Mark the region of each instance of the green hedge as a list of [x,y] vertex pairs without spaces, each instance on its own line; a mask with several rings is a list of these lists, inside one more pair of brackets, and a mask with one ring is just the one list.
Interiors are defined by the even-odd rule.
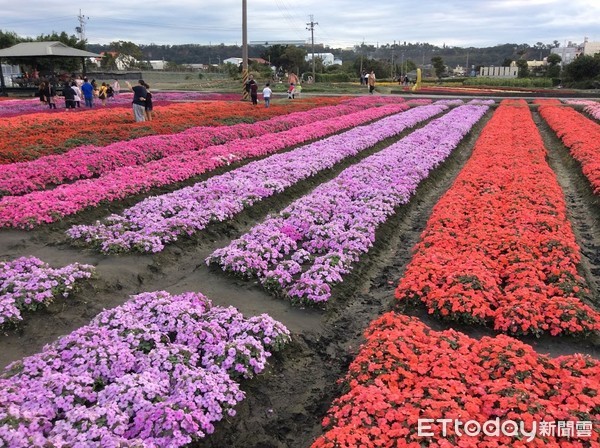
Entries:
[[499,78],[477,77],[475,78],[466,78],[463,85],[482,86],[491,86],[496,87],[500,86],[513,87],[521,87],[552,88],[552,80],[548,78]]
[[351,80],[349,74],[345,73],[335,73],[325,74],[317,73],[316,76],[316,81],[319,82],[350,82]]

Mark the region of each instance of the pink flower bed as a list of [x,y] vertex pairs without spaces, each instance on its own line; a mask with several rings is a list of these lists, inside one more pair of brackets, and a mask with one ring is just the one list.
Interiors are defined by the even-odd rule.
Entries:
[[[69,184],[61,185],[52,190],[37,191],[21,196],[8,196],[0,199],[0,227],[10,227],[31,228],[40,224],[53,222],[64,216],[74,214],[85,208],[95,206],[104,201],[113,201],[157,187],[188,179],[232,162],[266,155],[315,139],[395,113],[408,109],[407,104],[391,104],[378,108],[371,108],[351,114],[303,126],[275,134],[271,133],[245,140],[236,140],[217,146],[213,146],[200,151],[187,151],[139,166],[124,167],[105,174],[95,179],[85,179]],[[174,135],[172,139],[185,137]]]

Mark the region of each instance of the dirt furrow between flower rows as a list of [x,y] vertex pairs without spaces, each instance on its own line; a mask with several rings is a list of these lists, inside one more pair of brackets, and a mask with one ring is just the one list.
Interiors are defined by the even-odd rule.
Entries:
[[[25,253],[36,256],[53,266],[63,266],[75,260],[96,266],[97,278],[69,300],[59,300],[46,310],[28,314],[19,330],[0,339],[0,368],[12,361],[37,352],[45,344],[68,332],[87,324],[102,309],[120,305],[132,294],[163,289],[180,292],[201,291],[210,296],[214,303],[221,305],[232,305],[249,314],[270,313],[276,320],[291,321],[290,331],[302,331],[306,328],[312,328],[320,314],[291,309],[285,301],[273,301],[259,289],[229,277],[217,274],[205,266],[204,260],[211,252],[243,234],[268,214],[277,211],[310,192],[315,187],[336,177],[341,171],[388,146],[431,121],[426,120],[416,126],[382,142],[363,152],[290,188],[282,194],[277,194],[240,213],[235,219],[210,226],[196,236],[181,239],[162,253],[155,255],[137,255],[107,256],[72,246],[64,231],[73,223],[89,223],[100,213],[116,211],[105,207],[84,212],[71,219],[30,231],[4,230],[0,245],[0,257],[7,259],[15,258]],[[265,298],[268,302],[267,309],[262,308]],[[215,170],[211,175],[217,174],[220,170]]]

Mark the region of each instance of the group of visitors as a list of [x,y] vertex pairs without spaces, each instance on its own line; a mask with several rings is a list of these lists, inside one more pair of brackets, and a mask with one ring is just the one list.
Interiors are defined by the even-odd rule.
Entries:
[[[65,81],[62,88],[62,93],[65,103],[65,110],[72,111],[77,108],[81,108],[81,103],[84,102],[86,108],[94,108],[94,99],[100,100],[102,105],[106,106],[108,101],[115,98],[119,94],[121,87],[117,78],[111,83],[103,82],[98,86],[96,80],[79,76]],[[150,87],[144,80],[139,80],[138,84],[134,87],[127,81],[127,86],[134,92],[133,103],[134,118],[137,122],[144,121],[152,121],[153,115],[152,93],[150,91]],[[48,105],[50,109],[57,109],[56,103],[57,91],[53,83],[48,81],[42,81],[39,86],[38,95],[42,104]]]
[[[292,72],[288,77],[289,85],[288,92],[288,99],[293,99],[300,95],[301,91],[301,86],[298,77]],[[249,94],[253,105],[258,105],[258,84],[254,79],[253,75],[249,75],[249,77],[245,84],[245,91]],[[269,109],[273,91],[270,86],[270,82],[267,82],[262,91],[265,107]]]
[[[81,102],[84,101],[86,107],[92,108],[94,104],[94,98],[100,99],[104,107],[109,99],[117,97],[121,88],[117,79],[111,84],[104,82],[99,86],[93,78],[90,82],[87,77],[75,77],[70,79],[65,80],[62,87],[62,92],[65,102],[65,109],[69,111],[81,107]],[[42,104],[48,105],[50,109],[56,109],[56,97],[58,96],[56,88],[52,82],[48,81],[42,81],[38,88],[38,95]]]

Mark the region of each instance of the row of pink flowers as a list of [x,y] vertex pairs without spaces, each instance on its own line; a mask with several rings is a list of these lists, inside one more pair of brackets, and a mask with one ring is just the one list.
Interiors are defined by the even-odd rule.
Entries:
[[82,178],[92,178],[125,166],[142,165],[150,161],[193,150],[198,150],[237,139],[243,139],[281,131],[358,111],[376,104],[368,97],[353,99],[342,105],[321,107],[309,111],[297,112],[250,124],[242,123],[229,126],[203,126],[191,128],[176,135],[159,135],[147,136],[128,141],[121,141],[102,147],[87,145],[75,148],[66,153],[45,156],[35,160],[11,164],[4,167],[0,173],[0,194],[17,195],[43,189],[52,184],[56,185]]
[[[145,192],[153,188],[185,180],[203,173],[239,160],[263,156],[315,139],[395,113],[408,109],[406,104],[400,103],[377,108],[371,108],[351,114],[317,123],[313,123],[275,134],[271,133],[245,140],[235,140],[218,146],[208,147],[201,151],[187,151],[139,166],[124,167],[105,174],[95,179],[86,179],[59,186],[53,190],[37,191],[21,196],[8,196],[0,199],[0,227],[11,227],[30,228],[40,224],[53,222],[62,217],[77,213],[85,208],[95,206],[104,201],[114,201],[138,193]],[[185,138],[174,135],[171,139]]]

